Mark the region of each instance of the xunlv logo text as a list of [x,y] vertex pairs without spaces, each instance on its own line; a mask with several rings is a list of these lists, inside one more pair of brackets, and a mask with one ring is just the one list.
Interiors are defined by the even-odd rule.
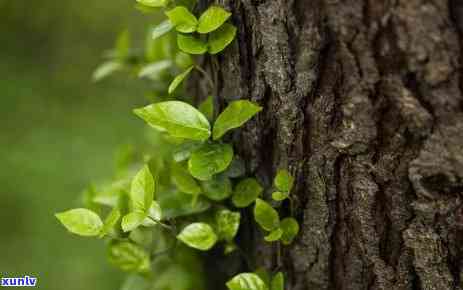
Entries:
[[0,286],[5,287],[35,287],[37,282],[37,278],[26,276],[22,277],[12,278],[1,278],[0,285]]

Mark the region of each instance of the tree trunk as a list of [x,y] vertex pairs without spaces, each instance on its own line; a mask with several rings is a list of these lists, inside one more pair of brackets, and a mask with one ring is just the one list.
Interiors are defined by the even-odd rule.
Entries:
[[[286,290],[357,289],[463,289],[463,205],[463,124],[460,62],[463,27],[463,0],[431,0],[221,0],[217,2],[233,12],[233,21],[238,27],[238,40],[220,56],[206,60],[219,84],[217,93],[222,107],[228,100],[237,98],[253,100],[263,106],[265,110],[232,137],[239,154],[247,160],[248,170],[269,187],[277,168],[289,168],[297,180],[294,190],[294,214],[301,224],[301,233],[291,246],[281,248],[281,256],[277,245],[264,242],[258,229],[254,231],[250,250],[255,254],[258,264],[270,270],[282,269],[287,275]],[[289,205],[280,210],[282,216],[290,215]]]

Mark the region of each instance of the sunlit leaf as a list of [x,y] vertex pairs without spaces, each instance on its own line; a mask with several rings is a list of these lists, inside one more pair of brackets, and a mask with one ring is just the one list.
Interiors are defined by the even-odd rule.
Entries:
[[202,40],[192,35],[177,34],[177,44],[180,49],[184,52],[191,54],[197,55],[198,54],[202,54],[206,53],[208,48],[207,43],[206,43]]
[[257,198],[256,201],[254,209],[254,216],[257,223],[264,229],[268,231],[271,231],[279,227],[280,221],[279,216],[277,211],[266,202],[261,199]]
[[216,140],[223,136],[226,132],[232,129],[240,127],[250,119],[256,114],[262,110],[263,108],[254,103],[246,100],[238,100],[230,103],[224,111],[220,114],[215,122],[213,129],[213,139]]
[[139,109],[134,110],[135,114],[142,118],[150,125],[156,128],[160,128],[168,132],[171,136],[181,138],[203,141],[209,138],[211,132],[209,123],[206,117],[194,107],[186,103],[178,101],[168,101],[150,105]]
[[289,217],[283,219],[280,224],[281,229],[283,230],[283,234],[282,235],[281,240],[283,244],[287,245],[291,244],[293,240],[297,235],[299,232],[300,228],[298,222],[293,218]]
[[174,78],[174,79],[169,86],[168,91],[169,94],[172,94],[176,89],[184,80],[190,73],[194,67],[195,66],[190,66],[189,68]]
[[204,34],[215,30],[219,28],[224,22],[228,20],[231,15],[231,13],[222,8],[218,6],[212,5],[200,16],[197,31]]
[[95,236],[99,234],[103,227],[103,223],[98,215],[92,211],[87,209],[81,208],[76,209],[72,209],[65,212],[55,214],[56,218],[72,233],[83,236]]
[[142,224],[143,220],[145,219],[147,215],[145,212],[136,211],[128,214],[123,217],[122,220],[121,226],[124,232],[128,232],[133,230]]
[[275,185],[280,191],[287,192],[291,191],[292,188],[294,183],[294,179],[287,170],[279,170],[274,180]]
[[253,273],[242,273],[238,275],[237,275],[227,282],[226,285],[227,286],[229,290],[268,290],[268,287],[266,285],[259,276]]
[[135,0],[139,3],[146,6],[159,8],[162,7],[166,7],[170,0]]
[[151,205],[153,201],[155,188],[155,184],[153,176],[152,176],[149,168],[146,164],[135,176],[132,181],[130,195],[133,210],[136,211],[147,212]]
[[217,240],[217,237],[212,228],[212,227],[205,223],[193,223],[184,228],[177,237],[180,240],[189,246],[193,248],[205,251],[213,247]]
[[165,13],[171,22],[175,27],[177,31],[184,33],[190,33],[195,31],[198,24],[198,20],[186,7],[182,6],[176,6],[176,7],[166,12]]
[[228,241],[232,241],[236,235],[238,231],[240,223],[240,218],[241,216],[239,212],[233,212],[226,209],[221,210],[217,211],[215,216],[217,225],[217,234],[219,238]]
[[110,233],[113,229],[119,220],[121,216],[121,214],[120,210],[116,207],[114,208],[113,208],[106,218],[104,222],[102,230],[100,232],[100,237],[102,237]]
[[205,144],[199,149],[191,154],[191,156],[188,162],[188,169],[192,176],[200,180],[208,180],[212,178],[212,176],[223,171],[227,169],[231,162],[233,158],[233,149],[231,145],[227,144],[211,143],[213,144]]
[[281,237],[283,233],[283,230],[281,228],[277,228],[273,230],[268,234],[268,235],[264,237],[265,241],[269,242],[273,242],[279,240]]
[[139,246],[135,244],[128,242],[113,242],[110,246],[108,256],[110,262],[122,270],[127,271],[144,272],[148,272],[150,268],[150,260],[149,253]]
[[278,192],[273,192],[272,195],[272,199],[276,201],[282,201],[288,198],[289,198],[289,194],[285,192],[281,192],[277,191]]

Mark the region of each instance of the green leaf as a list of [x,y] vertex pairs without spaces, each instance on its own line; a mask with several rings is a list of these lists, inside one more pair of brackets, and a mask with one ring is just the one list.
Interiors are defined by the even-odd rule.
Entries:
[[234,39],[236,35],[237,29],[234,25],[226,23],[224,25],[217,30],[213,32],[209,35],[208,42],[208,52],[211,54],[216,54],[224,50]]
[[242,273],[238,275],[237,275],[227,282],[226,285],[227,286],[229,290],[268,290],[268,287],[266,285],[258,275],[253,273]]
[[151,30],[151,39],[154,40],[158,39],[159,38],[169,32],[174,28],[174,24],[169,20],[165,20],[156,26]]
[[206,53],[208,48],[207,43],[196,37],[192,35],[177,34],[177,44],[180,50],[187,53],[197,55]]
[[150,269],[150,260],[149,253],[139,246],[135,244],[128,242],[113,242],[110,246],[108,256],[110,262],[121,269],[125,271],[148,272]]
[[190,194],[195,195],[199,194],[201,191],[201,189],[194,178],[189,174],[188,170],[179,164],[174,162],[172,164],[171,171],[171,175],[173,183],[175,184],[180,191],[186,193]]
[[235,178],[243,176],[245,173],[245,165],[243,160],[237,155],[235,155],[233,160],[231,164],[225,173],[228,177],[233,178]]
[[122,60],[126,59],[129,55],[130,49],[130,35],[128,30],[124,30],[124,31],[120,33],[116,41],[116,45],[115,47],[117,58],[118,58]]
[[292,188],[294,183],[294,179],[287,170],[279,170],[274,180],[274,183],[277,188],[281,191],[286,192],[290,192]]
[[186,103],[178,101],[168,101],[150,105],[146,107],[134,110],[135,114],[142,118],[150,125],[158,129],[166,130],[171,136],[181,138],[202,141],[208,139],[211,133],[209,123],[206,117],[194,107]]
[[209,180],[201,182],[202,187],[204,195],[210,199],[216,201],[220,201],[225,199],[229,197],[232,193],[232,187],[230,179],[223,174],[219,174],[214,176]]
[[272,193],[272,199],[276,201],[282,201],[288,198],[289,198],[289,194],[285,192],[281,192],[277,191]]
[[253,272],[257,275],[258,275],[265,284],[266,285],[270,285],[271,283],[271,273],[263,267],[259,267]]
[[237,248],[236,244],[232,242],[228,242],[230,243],[226,243],[224,249],[224,254],[227,255],[235,251]]
[[227,169],[231,162],[233,158],[233,149],[231,145],[225,144],[214,143],[212,144],[206,144],[196,151],[192,153],[190,158],[188,162],[188,169],[192,176],[198,179],[203,181],[211,179],[213,175],[221,172]]
[[208,33],[217,29],[224,23],[228,20],[231,15],[232,14],[221,7],[212,5],[200,16],[197,31],[203,34]]
[[195,66],[190,66],[189,68],[182,73],[175,77],[174,79],[169,86],[168,91],[169,94],[172,94],[176,89],[184,80],[190,73],[194,67]]
[[193,60],[191,56],[188,54],[180,51],[176,53],[175,60],[175,64],[181,69],[186,69],[192,65],[193,65]]
[[233,193],[232,200],[233,204],[237,207],[241,208],[246,207],[253,203],[256,199],[263,191],[262,186],[258,183],[256,179],[252,178],[246,178],[238,183],[235,188]]
[[193,248],[205,251],[213,247],[217,240],[217,237],[212,228],[212,227],[205,223],[193,223],[184,228],[181,232],[177,237],[180,240],[189,246]]
[[221,210],[217,211],[215,216],[217,225],[218,236],[221,240],[232,241],[236,235],[238,231],[240,223],[240,218],[241,216],[239,212],[233,212],[226,209]]
[[177,31],[184,33],[191,33],[195,31],[198,24],[198,20],[186,7],[182,6],[178,6],[164,13],[167,14],[166,15],[175,27]]
[[293,239],[296,237],[299,232],[299,226],[298,222],[293,218],[289,217],[283,219],[280,224],[280,228],[283,230],[283,234],[281,238],[281,240],[284,245],[288,245],[292,243]]
[[203,212],[210,208],[211,204],[206,199],[201,197],[197,198],[195,204],[193,204],[194,195],[186,194],[179,192],[167,192],[159,194],[158,200],[163,212],[163,218],[168,219],[184,216],[190,215]]
[[128,214],[123,217],[122,220],[121,226],[124,232],[128,232],[133,230],[142,224],[143,220],[145,219],[147,215],[145,212],[136,211]]
[[214,98],[211,96],[210,96],[200,104],[198,108],[207,118],[211,122],[214,116]]
[[172,67],[172,61],[170,60],[164,60],[152,63],[146,65],[141,68],[138,74],[138,77],[142,78],[146,77],[150,77],[156,79],[160,79],[160,74],[171,67]]
[[120,210],[116,207],[114,208],[113,208],[106,218],[104,222],[103,227],[101,231],[99,236],[102,237],[103,237],[111,232],[111,231],[119,220],[121,216],[121,214]]
[[275,229],[269,233],[270,234],[264,237],[265,241],[269,242],[273,242],[279,240],[281,237],[283,233],[283,231],[281,228],[277,228]]
[[254,209],[254,216],[257,223],[264,229],[268,231],[271,231],[279,227],[279,223],[280,223],[278,212],[266,202],[261,199],[257,198],[259,199],[256,199],[256,203]]
[[104,79],[114,73],[123,69],[124,65],[118,61],[107,61],[102,64],[95,69],[92,76],[93,82],[98,82]]
[[92,211],[87,209],[82,208],[78,208],[55,214],[56,218],[72,233],[83,236],[95,236],[99,234],[103,227],[103,223],[98,215]]
[[175,162],[181,162],[186,160],[190,157],[192,152],[198,149],[202,144],[198,142],[194,141],[189,141],[191,142],[185,142],[177,146],[173,151],[173,157]]
[[273,278],[271,282],[271,290],[284,290],[284,275],[282,272],[278,272]]
[[255,103],[245,100],[239,100],[230,103],[227,107],[218,117],[214,125],[213,132],[213,139],[216,140],[223,136],[226,132],[232,129],[240,127],[260,111],[263,109]]
[[151,206],[148,211],[148,216],[152,219],[159,222],[162,218],[162,210],[158,202],[154,201],[153,202],[151,205]]
[[135,176],[132,181],[130,195],[133,210],[136,211],[147,212],[151,205],[153,201],[155,188],[155,183],[149,168],[146,164]]
[[159,8],[162,7],[166,7],[170,0],[135,0],[139,3],[146,6]]

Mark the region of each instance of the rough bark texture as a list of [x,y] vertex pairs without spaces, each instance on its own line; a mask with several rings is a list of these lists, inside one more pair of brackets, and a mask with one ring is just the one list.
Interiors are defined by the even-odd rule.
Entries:
[[[262,241],[260,232],[255,232],[253,249],[259,265],[272,269],[283,269],[287,274],[287,290],[346,289],[423,289],[428,290],[463,289],[463,203],[463,116],[460,60],[463,31],[463,0],[431,0],[216,0],[233,12],[233,21],[238,27],[238,40],[222,55],[209,60],[210,68],[218,80],[221,105],[234,98],[250,99],[264,106],[264,111],[233,137],[240,154],[248,160],[248,170],[269,186],[278,167],[288,168],[298,179],[292,194],[295,198],[295,214],[301,225],[301,233],[292,246],[282,248],[282,256],[278,255],[278,248]],[[286,204],[280,214],[290,215]]]

